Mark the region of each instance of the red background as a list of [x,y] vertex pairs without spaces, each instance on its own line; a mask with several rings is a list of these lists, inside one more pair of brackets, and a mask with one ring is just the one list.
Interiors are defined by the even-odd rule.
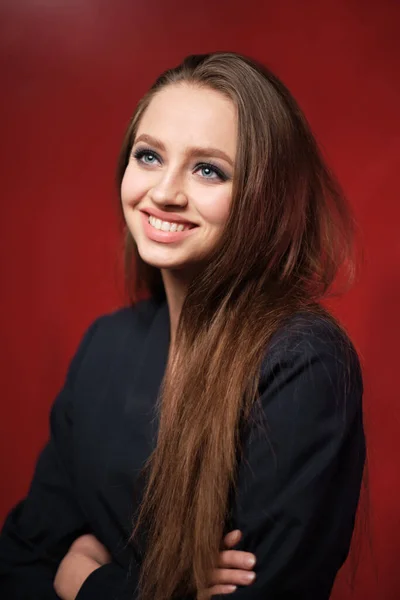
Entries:
[[98,315],[124,303],[120,273],[120,247],[116,216],[117,196],[113,186],[114,168],[121,138],[136,102],[162,70],[178,63],[185,54],[225,49],[242,52],[266,62],[287,84],[303,107],[329,160],[340,179],[355,211],[365,252],[365,264],[358,283],[349,294],[335,304],[335,310],[349,330],[359,350],[365,371],[365,419],[369,446],[372,551],[365,542],[353,597],[343,577],[336,584],[334,599],[400,599],[400,510],[399,392],[398,385],[400,283],[399,200],[397,190],[400,167],[399,81],[400,67],[400,3],[394,0],[281,0],[277,2],[219,0],[215,2],[107,0],[1,0],[0,7],[1,114],[1,201],[0,240],[2,305],[1,326],[0,518],[26,492],[38,452],[46,440],[48,411],[63,378],[71,356],[86,326]]

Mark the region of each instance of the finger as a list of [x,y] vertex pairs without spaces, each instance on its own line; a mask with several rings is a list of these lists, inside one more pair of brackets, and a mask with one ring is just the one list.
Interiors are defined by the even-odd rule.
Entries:
[[254,554],[248,552],[236,550],[227,550],[219,553],[218,558],[218,562],[217,567],[228,568],[232,568],[248,570],[253,568],[256,563],[256,558]]
[[238,588],[233,585],[217,585],[199,592],[196,600],[207,600],[215,595],[222,594],[228,594],[233,592]]
[[223,543],[225,548],[230,548],[234,546],[238,543],[242,536],[242,534],[240,530],[234,530],[230,532],[224,537]]
[[256,574],[252,571],[248,571],[236,569],[213,569],[208,580],[209,585],[229,584],[232,585],[250,585],[255,579]]

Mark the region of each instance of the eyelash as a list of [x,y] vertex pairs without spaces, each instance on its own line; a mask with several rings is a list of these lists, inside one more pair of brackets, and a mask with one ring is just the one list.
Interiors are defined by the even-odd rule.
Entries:
[[[213,171],[221,181],[227,181],[228,177],[225,173],[213,164],[204,162],[205,163],[200,163],[196,165],[195,170],[207,168]],[[133,157],[140,163],[150,165],[150,163],[143,163],[142,158],[147,155],[151,155],[161,162],[160,158],[157,153],[149,149],[138,149],[133,152]],[[202,178],[212,180],[215,178],[207,177]]]

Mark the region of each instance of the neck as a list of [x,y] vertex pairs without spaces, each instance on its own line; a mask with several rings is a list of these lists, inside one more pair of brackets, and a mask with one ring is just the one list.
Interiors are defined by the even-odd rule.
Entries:
[[183,303],[186,296],[189,281],[186,274],[181,271],[175,271],[164,269],[161,271],[165,290],[169,312],[170,322],[170,334],[171,346],[174,344],[177,327]]

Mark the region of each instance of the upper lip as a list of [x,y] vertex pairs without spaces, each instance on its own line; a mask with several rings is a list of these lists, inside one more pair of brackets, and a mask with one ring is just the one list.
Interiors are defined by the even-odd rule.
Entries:
[[164,221],[170,222],[174,222],[191,225],[196,225],[196,224],[175,213],[165,212],[153,207],[151,208],[144,208],[140,210],[145,213],[153,216]]

